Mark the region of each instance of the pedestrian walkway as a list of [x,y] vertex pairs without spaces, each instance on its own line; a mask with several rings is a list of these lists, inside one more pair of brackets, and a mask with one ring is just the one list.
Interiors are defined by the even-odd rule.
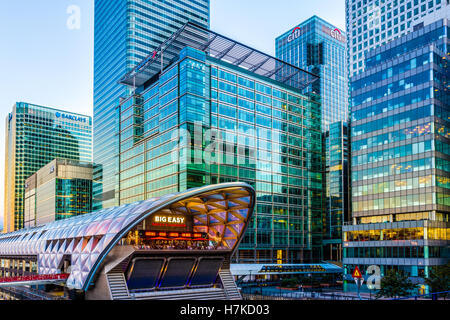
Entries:
[[253,300],[273,300],[277,299],[294,300],[312,300],[310,299],[318,300],[368,300],[375,297],[369,295],[361,294],[361,299],[356,294],[350,293],[344,293],[341,291],[313,292],[298,290],[290,290],[282,289],[275,287],[252,287],[250,288],[244,288],[242,292],[244,299]]

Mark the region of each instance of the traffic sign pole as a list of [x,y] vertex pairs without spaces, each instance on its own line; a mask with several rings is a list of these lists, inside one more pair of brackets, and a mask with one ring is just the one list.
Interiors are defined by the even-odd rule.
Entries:
[[355,281],[357,285],[357,294],[359,299],[361,300],[360,289],[364,281],[364,279],[362,278],[355,278]]
[[357,291],[358,297],[361,301],[360,290],[361,286],[364,281],[364,279],[361,272],[358,267],[359,266],[356,266],[352,274],[352,278],[353,277],[355,281],[357,286]]

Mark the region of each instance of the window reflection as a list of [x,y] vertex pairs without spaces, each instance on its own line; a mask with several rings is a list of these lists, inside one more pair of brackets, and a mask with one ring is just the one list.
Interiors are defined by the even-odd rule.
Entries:
[[378,241],[382,240],[384,241],[407,240],[450,240],[450,233],[448,228],[400,228],[396,229],[369,230],[351,231],[345,232],[344,241]]

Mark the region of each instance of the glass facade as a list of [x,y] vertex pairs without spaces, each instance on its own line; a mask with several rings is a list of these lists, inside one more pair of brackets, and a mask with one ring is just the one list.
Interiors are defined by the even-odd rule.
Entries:
[[320,76],[320,80],[313,84],[304,91],[309,92],[315,92],[321,96],[322,112],[323,146],[324,180],[324,211],[323,215],[324,239],[324,259],[342,261],[342,238],[341,225],[349,217],[348,202],[348,128],[346,124],[349,119],[349,94],[347,70],[346,45],[346,37],[345,33],[317,16],[314,16],[285,33],[276,39],[276,53],[278,58],[292,64],[316,74]]
[[[448,60],[450,56],[448,35],[450,30],[448,20],[444,19],[430,24],[367,54],[367,70],[352,78],[352,209],[354,225],[344,227],[345,234],[344,243],[347,248],[359,246],[359,250],[345,250],[351,257],[344,258],[344,265],[348,265],[347,274],[351,273],[351,267],[356,264],[360,266],[374,264],[404,269],[412,277],[427,276],[430,266],[446,263],[449,259],[448,253],[449,215],[450,207],[448,182],[449,170],[448,161],[450,141],[448,135],[449,121]],[[390,260],[393,255],[404,260]],[[411,246],[416,246],[418,251],[411,252]],[[402,239],[402,246],[397,245]]]
[[234,260],[238,262],[295,262],[321,260],[322,207],[321,120],[321,107],[316,96],[301,95],[299,90],[214,58],[201,51],[185,46],[176,61],[166,68],[160,75],[136,90],[136,94],[122,102],[116,114],[122,120],[117,128],[120,145],[120,205],[204,185],[236,181],[246,182],[255,188],[257,195],[256,215],[251,221]]
[[66,218],[88,213],[92,211],[92,180],[80,179],[57,179],[56,184],[56,220],[66,219]]
[[412,31],[425,23],[446,17],[450,11],[450,4],[448,0],[346,0],[346,15],[348,38],[348,52],[349,74],[353,76],[361,72],[371,64],[370,60],[366,55],[372,50]]
[[350,221],[350,212],[349,203],[350,199],[349,184],[349,129],[347,123],[341,122],[332,123],[328,132],[324,133],[325,149],[325,177],[326,181],[324,185],[325,190],[324,193],[326,200],[326,210],[323,218],[324,224],[324,237],[323,241],[324,247],[324,256],[325,260],[342,261],[342,227],[344,223]]
[[85,162],[92,162],[92,121],[91,117],[26,103],[17,102],[6,120],[6,127],[5,190],[4,231],[14,231],[24,227],[24,202],[25,180],[41,168],[56,158],[60,158]]
[[348,121],[348,84],[346,51],[346,37],[345,33],[317,16],[314,16],[285,33],[276,39],[276,56],[282,60],[309,71],[320,76],[320,81],[318,81],[306,90],[314,91],[321,96],[323,131],[328,130],[331,123],[342,121]]
[[116,109],[120,102],[120,97],[127,97],[132,90],[118,83],[121,77],[154,51],[165,40],[188,21],[192,21],[202,26],[209,27],[209,0],[118,0],[114,1],[104,0],[95,0],[95,9],[94,100],[94,158],[96,166],[94,174],[94,180],[99,183],[94,186],[94,209],[118,205],[118,160],[117,156],[119,147],[115,140],[116,114]]

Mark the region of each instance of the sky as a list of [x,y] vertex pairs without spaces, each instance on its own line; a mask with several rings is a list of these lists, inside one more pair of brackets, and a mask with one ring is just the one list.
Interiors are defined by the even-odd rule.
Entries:
[[[89,115],[93,113],[94,0],[15,0],[0,2],[0,37],[2,41],[0,56],[0,181],[4,181],[4,158],[5,120],[15,102],[26,102]],[[211,29],[217,32],[269,54],[275,55],[275,38],[312,16],[316,15],[345,31],[345,0],[211,0]],[[3,222],[4,183],[0,183],[0,228]],[[72,20],[79,15],[79,24]],[[72,9],[75,5],[79,12]]]

